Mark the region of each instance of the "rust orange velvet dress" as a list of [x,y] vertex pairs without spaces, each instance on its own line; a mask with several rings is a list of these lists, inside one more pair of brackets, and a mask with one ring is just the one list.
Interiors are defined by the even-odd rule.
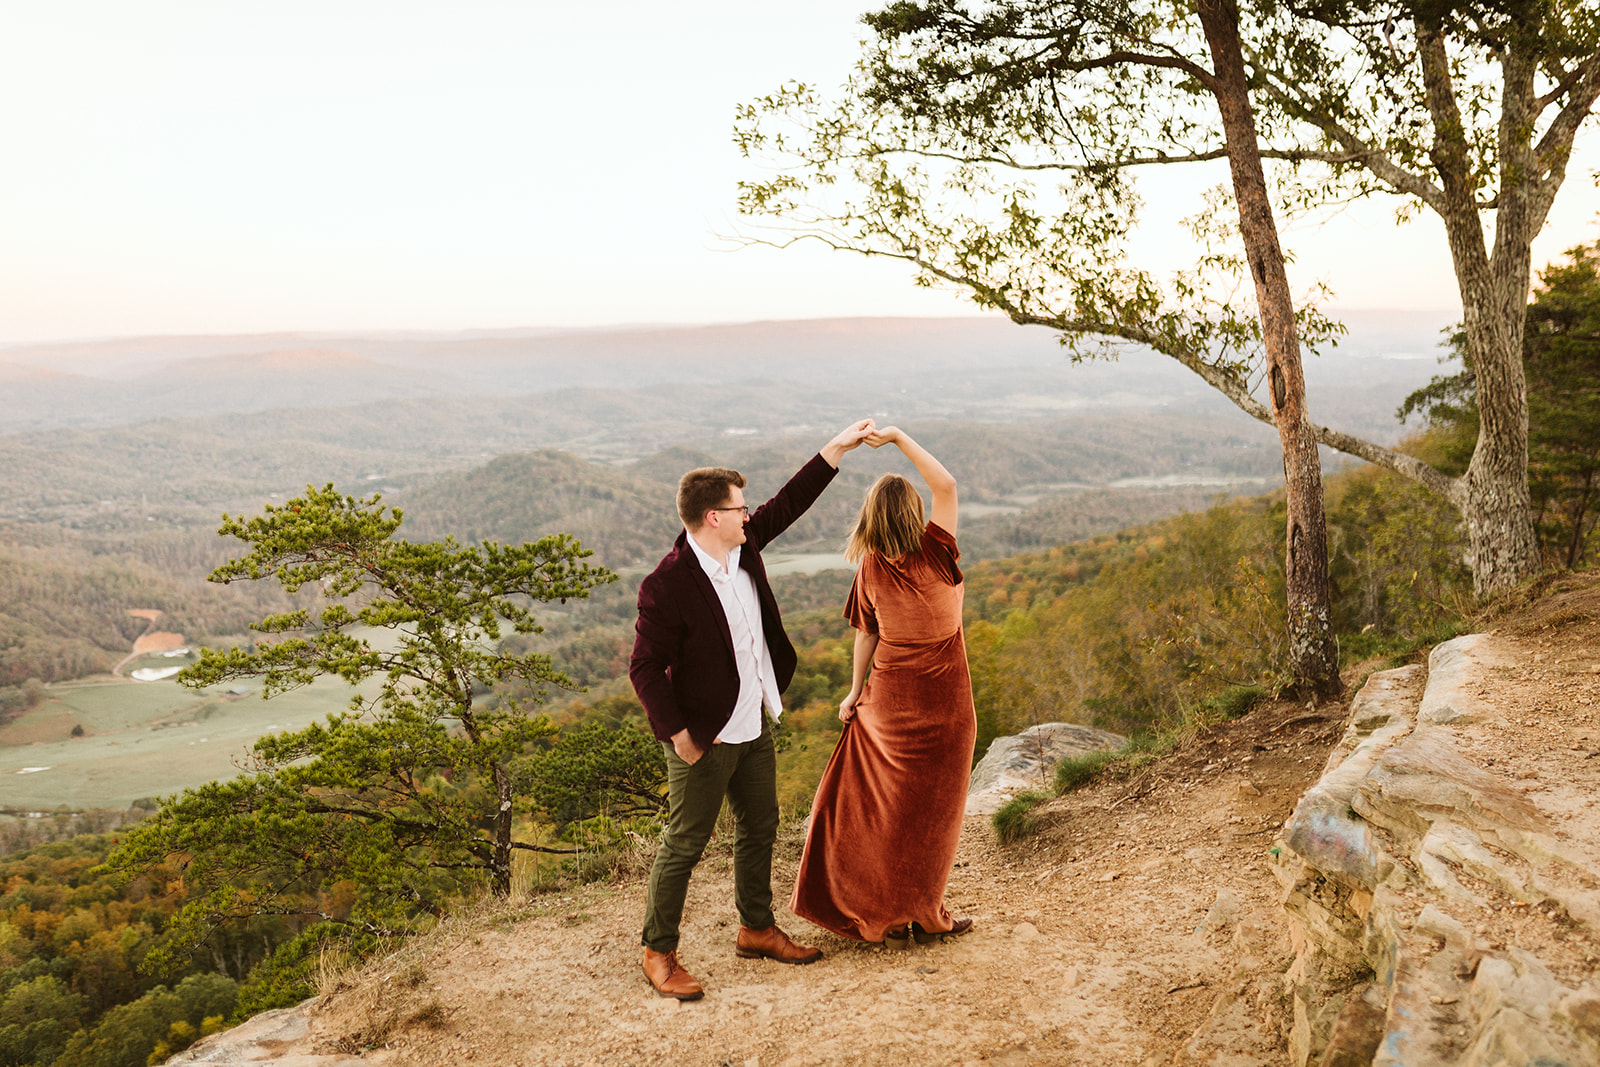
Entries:
[[854,628],[880,636],[861,696],[819,784],[791,905],[794,913],[844,937],[872,942],[883,941],[886,930],[917,922],[927,931],[945,931],[953,925],[943,901],[962,825],[976,733],[975,715],[962,628],[963,587],[955,538],[930,522],[918,550],[894,561],[869,554],[859,568],[844,612]]

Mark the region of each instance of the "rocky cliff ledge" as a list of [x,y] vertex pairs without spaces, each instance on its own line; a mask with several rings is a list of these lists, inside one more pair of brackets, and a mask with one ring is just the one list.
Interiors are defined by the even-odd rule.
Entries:
[[1287,975],[1294,1007],[1290,1047],[1296,1067],[1534,1065],[1600,1064],[1600,986],[1596,942],[1600,926],[1600,825],[1592,807],[1600,782],[1600,659],[1590,630],[1600,630],[1594,614],[1577,610],[1524,634],[1476,634],[1438,645],[1427,663],[1373,674],[1354,701],[1347,729],[1319,780],[1299,801],[1276,848],[1276,872],[1285,889],[1295,961]]

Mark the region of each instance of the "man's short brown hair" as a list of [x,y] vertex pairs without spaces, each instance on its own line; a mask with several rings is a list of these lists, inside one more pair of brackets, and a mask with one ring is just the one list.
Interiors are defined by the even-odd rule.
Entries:
[[736,470],[717,467],[693,469],[681,478],[677,492],[677,508],[681,519],[690,530],[697,530],[702,526],[707,512],[726,503],[733,487],[744,488],[746,484],[744,476]]

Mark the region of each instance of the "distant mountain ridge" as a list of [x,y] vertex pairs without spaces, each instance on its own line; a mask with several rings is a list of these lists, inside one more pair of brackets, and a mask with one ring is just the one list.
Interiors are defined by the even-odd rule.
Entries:
[[66,379],[83,378],[83,376],[42,366],[0,362],[0,382],[14,382],[48,380],[59,381]]
[[[155,337],[0,348],[0,363],[63,372],[68,376],[0,374],[12,386],[0,394],[0,434],[79,426],[126,425],[159,418],[420,398],[497,397],[572,389],[646,388],[674,383],[716,388],[763,381],[871,396],[916,391],[937,378],[946,399],[972,417],[1013,417],[1024,397],[1044,411],[1106,406],[1211,411],[1222,401],[1195,376],[1173,361],[1138,349],[1124,350],[1116,362],[1093,360],[1070,364],[1055,332],[1016,326],[998,317],[821,319],[699,326],[553,331],[472,331],[453,333],[290,333],[204,337]],[[1434,351],[1444,317],[1437,313],[1350,313],[1351,334],[1340,347],[1305,362],[1313,412],[1324,421],[1342,423],[1353,409],[1380,410],[1386,422],[1398,400],[1432,374],[1432,362],[1417,357]]]
[[[564,360],[600,358],[612,363],[633,363],[657,373],[662,361],[703,371],[754,358],[770,364],[801,360],[826,364],[857,360],[864,354],[889,361],[889,368],[970,363],[976,354],[1009,363],[1059,359],[1059,334],[1042,328],[1020,328],[998,315],[952,317],[864,317],[758,321],[726,324],[448,331],[346,331],[140,337],[0,346],[0,362],[53,367],[95,377],[125,377],[182,360],[266,351],[326,348],[352,352],[399,366],[437,366],[441,360],[486,368],[522,363],[547,365]],[[1350,331],[1342,346],[1362,356],[1419,356],[1433,351],[1452,317],[1440,311],[1346,310],[1341,314]]]
[[190,357],[175,361],[156,373],[166,374],[179,373],[214,376],[253,372],[292,373],[354,371],[368,371],[381,365],[370,357],[350,351],[332,348],[304,347],[270,350],[256,353]]

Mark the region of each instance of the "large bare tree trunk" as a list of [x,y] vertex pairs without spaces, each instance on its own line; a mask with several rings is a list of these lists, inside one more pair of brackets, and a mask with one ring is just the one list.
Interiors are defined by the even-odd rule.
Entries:
[[1467,471],[1461,510],[1467,526],[1469,559],[1476,594],[1483,598],[1514,587],[1540,570],[1540,550],[1531,512],[1527,470],[1528,414],[1520,342],[1508,353],[1505,331],[1482,331],[1490,335],[1474,343],[1469,325],[1468,355],[1475,372],[1481,426],[1477,445]]
[[[1468,536],[1468,560],[1477,594],[1482,598],[1512,587],[1539,571],[1540,553],[1531,510],[1528,480],[1528,410],[1522,352],[1525,296],[1532,270],[1529,254],[1506,256],[1492,270],[1482,245],[1481,231],[1474,213],[1471,217],[1447,220],[1462,295],[1467,356],[1475,377],[1480,424],[1478,441],[1458,493],[1451,496],[1464,518]],[[1514,302],[1517,314],[1505,314],[1505,304]]]
[[1493,256],[1486,247],[1477,201],[1479,195],[1452,81],[1444,38],[1437,26],[1419,22],[1419,50],[1425,90],[1436,133],[1431,155],[1444,192],[1441,208],[1462,300],[1466,355],[1475,376],[1480,423],[1478,441],[1456,502],[1467,525],[1470,565],[1477,594],[1484,597],[1512,587],[1540,570],[1539,546],[1531,512],[1527,475],[1528,411],[1522,354],[1527,298],[1531,282],[1531,242],[1545,213],[1539,188],[1527,177],[1536,172],[1530,131],[1534,108],[1534,65],[1513,46],[1502,63],[1504,85],[1498,147],[1502,177],[1497,197]]
[[1305,405],[1305,389],[1291,295],[1262,164],[1238,29],[1238,11],[1232,0],[1200,0],[1198,10],[1212,55],[1215,74],[1213,89],[1221,114],[1241,230],[1255,287],[1266,353],[1273,419],[1281,441],[1287,497],[1286,594],[1290,663],[1297,682],[1318,698],[1341,692],[1337,642],[1332,631],[1324,493],[1318,450]]

